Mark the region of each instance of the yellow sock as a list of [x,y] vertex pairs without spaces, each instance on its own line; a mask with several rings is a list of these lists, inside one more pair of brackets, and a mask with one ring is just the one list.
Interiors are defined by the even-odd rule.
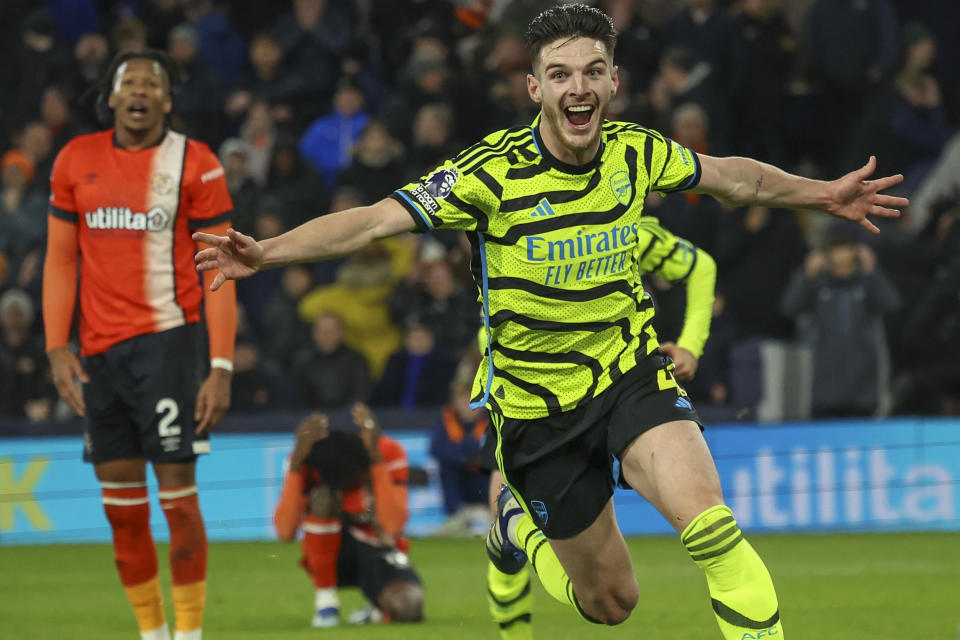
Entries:
[[765,565],[749,543],[744,539],[731,511],[726,505],[718,505],[705,511],[695,518],[681,535],[681,540],[693,559],[705,572],[715,615],[725,640],[753,640],[761,638],[784,639],[774,587]]
[[533,595],[531,591],[529,573],[526,568],[515,574],[507,574],[500,571],[488,560],[487,584],[488,588],[488,604],[492,619],[499,624],[501,640],[532,640],[533,636],[531,616],[533,604]]
[[173,586],[172,590],[176,621],[175,628],[178,634],[186,633],[200,630],[202,626],[206,592],[206,581],[201,581],[195,583]]
[[135,614],[139,628],[142,633],[152,632],[161,627],[165,627],[166,623],[159,580],[155,577],[136,585],[123,587]]
[[583,618],[594,623],[600,623],[583,612],[574,594],[572,583],[563,568],[543,532],[537,528],[529,514],[525,513],[517,517],[514,534],[519,547],[523,549],[546,591],[554,598],[562,603],[572,605]]

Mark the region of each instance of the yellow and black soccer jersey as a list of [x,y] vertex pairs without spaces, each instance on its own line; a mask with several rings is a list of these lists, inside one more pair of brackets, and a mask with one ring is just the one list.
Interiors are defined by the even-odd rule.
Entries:
[[682,332],[676,341],[677,345],[689,351],[698,358],[702,355],[704,346],[709,335],[712,313],[716,275],[716,265],[711,256],[688,241],[673,234],[661,226],[657,218],[643,215],[638,228],[639,268],[641,275],[654,274],[673,284],[685,283],[686,287],[686,306]]
[[697,248],[688,241],[678,237],[660,225],[659,219],[645,215],[640,221],[638,231],[639,270],[642,275],[655,274],[672,283],[683,282],[690,274],[696,265],[697,255]]
[[568,411],[602,392],[659,345],[651,325],[653,306],[641,287],[639,234],[644,197],[651,191],[670,192],[692,188],[699,182],[700,168],[696,154],[655,132],[630,123],[608,122],[603,125],[601,150],[591,163],[579,166],[567,165],[551,155],[543,143],[537,126],[509,129],[491,134],[429,175],[394,192],[391,196],[407,208],[421,231],[442,227],[468,231],[474,244],[472,271],[478,285],[487,333],[487,348],[474,384],[474,402],[510,418],[536,418]]

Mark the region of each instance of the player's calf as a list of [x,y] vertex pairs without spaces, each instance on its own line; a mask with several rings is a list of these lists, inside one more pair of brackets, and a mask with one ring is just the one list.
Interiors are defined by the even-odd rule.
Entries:
[[133,609],[143,638],[160,639],[169,638],[157,575],[158,564],[153,540],[149,524],[149,500],[145,482],[115,482],[103,481],[102,498],[104,509],[112,530],[116,566],[128,599]]
[[771,636],[782,640],[784,636],[779,614],[778,602],[771,578],[763,562],[743,536],[730,509],[723,504],[706,510],[694,519],[681,535],[681,540],[693,559],[705,572],[710,593],[712,606],[723,637],[730,640]]
[[315,588],[315,613],[311,625],[320,628],[336,626],[339,622],[339,600],[337,590],[337,562],[342,539],[341,524],[340,519],[322,518],[309,514],[303,524],[304,536],[300,544],[304,553],[302,564],[310,576]]
[[184,486],[162,486],[158,493],[170,533],[170,560],[173,598],[176,617],[176,640],[192,640],[200,637],[206,598],[207,536],[199,505],[196,484]]
[[[612,499],[608,499],[600,513],[586,528],[568,537],[546,539],[544,533],[534,527],[530,516],[520,517],[515,534],[545,586],[544,576],[552,583],[547,589],[554,597],[572,604],[584,619],[597,624],[616,625],[626,620],[638,601],[639,590],[627,547],[617,525]],[[558,588],[563,589],[559,595],[553,592]]]

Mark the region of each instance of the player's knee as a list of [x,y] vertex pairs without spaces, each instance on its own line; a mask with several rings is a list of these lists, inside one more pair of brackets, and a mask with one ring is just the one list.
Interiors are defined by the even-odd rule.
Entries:
[[181,462],[154,463],[154,471],[161,488],[166,487],[182,487],[195,484],[195,462],[191,461]]
[[577,594],[579,604],[586,614],[600,623],[611,626],[620,624],[627,620],[638,601],[639,595],[637,582],[633,579],[619,584],[584,595]]
[[638,604],[639,596],[639,589],[635,577],[623,590],[617,592],[615,597],[619,607],[626,612],[625,620]]
[[639,594],[635,579],[631,584],[624,585],[612,591],[609,597],[608,613],[606,623],[610,625],[617,625],[627,620],[638,602]]
[[632,611],[633,606],[611,597],[602,598],[590,601],[588,606],[584,606],[589,603],[582,603],[585,613],[598,622],[606,625],[613,626],[618,625],[626,621],[629,617]]
[[421,622],[424,618],[424,594],[421,585],[414,583],[394,583],[386,586],[377,601],[381,609],[393,622]]

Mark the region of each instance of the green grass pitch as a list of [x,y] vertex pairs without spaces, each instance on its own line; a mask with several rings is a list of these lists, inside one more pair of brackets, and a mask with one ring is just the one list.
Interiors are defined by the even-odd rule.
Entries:
[[[955,639],[960,621],[960,538],[956,533],[805,536],[751,536],[751,540],[770,568],[779,594],[786,633],[791,639],[842,638],[846,640]],[[299,545],[268,542],[211,544],[208,600],[204,636],[205,640],[340,639],[497,639],[496,627],[488,620],[485,598],[485,559],[482,540],[414,539],[411,557],[426,585],[428,621],[421,625],[385,625],[317,630],[310,628],[312,586],[298,566]],[[138,637],[134,621],[112,566],[112,550],[104,545],[0,547],[0,638],[128,640]],[[640,586],[640,602],[629,621],[616,628],[592,627],[544,593],[535,579],[534,629],[537,639],[594,638],[663,638],[716,640],[720,637],[710,611],[704,579],[674,538],[637,538],[628,540]],[[342,615],[362,604],[356,589],[342,592]],[[170,620],[167,546],[158,546]]]

